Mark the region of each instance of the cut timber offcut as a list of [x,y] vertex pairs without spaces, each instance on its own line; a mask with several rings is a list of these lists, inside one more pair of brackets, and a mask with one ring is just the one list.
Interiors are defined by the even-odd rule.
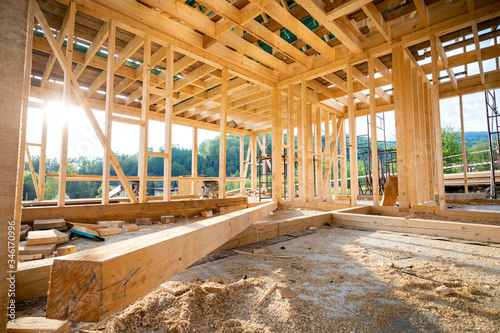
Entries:
[[114,227],[110,227],[112,228],[99,229],[97,230],[99,234],[99,236],[105,236],[118,234],[122,233],[122,228]]
[[35,220],[33,224],[33,229],[36,230],[40,230],[51,229],[55,228],[64,227],[66,224],[65,220],[61,218],[62,219],[51,219]]
[[59,245],[65,243],[69,241],[69,234],[64,233],[56,229],[52,229],[57,236],[57,245]]
[[100,225],[109,228],[122,228],[122,227],[125,223],[125,221],[96,221],[97,225]]
[[38,231],[29,231],[27,237],[26,236],[27,244],[27,245],[32,246],[32,245],[51,244],[56,244],[58,239],[57,235],[56,234],[53,230],[42,230]]
[[189,291],[189,287],[188,287],[180,282],[176,281],[168,281],[162,284],[161,283],[160,289],[172,295],[177,296]]
[[138,225],[151,225],[152,223],[152,218],[136,218],[135,220],[135,224]]
[[77,252],[77,247],[74,245],[68,245],[66,246],[58,247],[57,250],[57,256],[62,256],[71,254]]
[[125,224],[124,226],[123,224],[122,230],[127,231],[125,232],[130,232],[139,230],[141,228],[135,224]]
[[125,307],[152,290],[169,278],[173,276],[237,235],[257,221],[276,209],[277,203],[273,202],[261,206],[247,209],[224,216],[220,216],[123,241],[68,256],[55,259],[52,267],[46,312],[47,318],[66,319],[73,321],[98,321]]
[[40,254],[24,255],[19,255],[18,258],[19,261],[25,261],[32,260],[41,259],[43,258],[43,254],[39,253]]
[[382,201],[382,206],[395,206],[397,201],[398,195],[398,177],[396,176],[389,176],[388,179],[387,184],[384,190],[384,193]]
[[24,255],[37,254],[41,253],[45,256],[44,257],[48,256],[52,254],[56,247],[56,243],[50,244],[45,244],[29,246],[26,243],[26,241],[23,241],[19,243],[19,255]]
[[14,323],[8,323],[7,328],[7,332],[12,332],[27,333],[31,332],[35,333],[40,332],[60,333],[68,332],[71,328],[71,323],[67,321],[58,320],[45,318],[46,317],[20,317],[15,319]]
[[175,221],[175,216],[171,215],[164,215],[166,216],[161,216],[161,223],[164,224],[174,223]]

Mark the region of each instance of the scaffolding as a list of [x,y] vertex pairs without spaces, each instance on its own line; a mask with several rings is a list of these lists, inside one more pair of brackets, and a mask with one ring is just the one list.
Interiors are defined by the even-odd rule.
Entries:
[[[396,174],[396,165],[397,161],[396,154],[396,149],[387,149],[387,144],[385,120],[385,113],[375,115],[378,122],[376,128],[383,132],[383,149],[377,149],[379,170],[379,186],[378,190],[380,195],[382,195],[387,182],[388,176]],[[371,126],[370,117],[366,115],[367,127],[367,134],[357,136],[358,157],[363,161],[363,168],[365,173],[364,177],[359,177],[364,179],[364,183],[358,182],[358,187],[360,195],[372,195],[374,190],[373,188],[372,167],[372,155],[370,131]],[[362,139],[366,136],[366,140]]]
[[[488,136],[490,157],[491,173],[490,191],[490,195],[492,199],[496,199],[497,197],[495,173],[495,164],[497,161],[500,169],[500,129],[499,122],[500,114],[498,111],[496,103],[496,95],[494,90],[485,91],[485,96],[486,112],[488,128]],[[496,142],[496,148],[495,145],[495,140]]]

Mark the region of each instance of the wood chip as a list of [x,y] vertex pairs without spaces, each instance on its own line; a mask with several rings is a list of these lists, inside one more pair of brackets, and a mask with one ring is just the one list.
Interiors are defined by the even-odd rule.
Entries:
[[172,295],[177,296],[182,294],[190,290],[190,288],[179,282],[175,281],[168,281],[160,285],[160,289]]
[[269,249],[265,248],[261,248],[257,249],[254,249],[253,248],[252,253],[257,254],[266,254],[271,253],[273,252]]
[[100,229],[96,231],[99,233],[99,236],[105,236],[118,234],[122,233],[122,228],[115,227],[111,227],[111,228]]
[[261,299],[258,303],[253,309],[255,309],[259,307],[259,306],[263,304],[273,291],[277,288],[278,284],[279,283],[275,283],[270,287],[272,288],[269,288]]
[[74,245],[68,245],[66,246],[62,246],[57,248],[57,256],[62,256],[71,254],[77,252],[77,247]]
[[288,298],[292,298],[296,297],[296,293],[291,289],[289,287],[285,287],[283,288],[279,288],[277,291],[278,295],[283,299]]
[[201,286],[202,289],[208,292],[219,293],[224,293],[226,289],[226,287],[227,286],[216,283],[210,283],[210,282]]
[[127,231],[125,232],[130,232],[139,230],[141,228],[135,224],[126,224],[122,226],[122,230]]

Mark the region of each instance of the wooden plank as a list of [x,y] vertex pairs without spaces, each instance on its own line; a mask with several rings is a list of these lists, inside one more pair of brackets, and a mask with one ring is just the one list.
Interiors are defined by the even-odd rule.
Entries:
[[56,228],[62,227],[66,226],[66,222],[64,219],[60,218],[55,218],[57,219],[48,219],[44,220],[42,219],[38,219],[34,220],[33,227],[34,230],[40,230]]
[[[46,244],[34,245],[28,246],[26,241],[21,241],[23,242],[19,242],[19,246],[18,253],[21,255],[37,254],[41,253],[46,257],[52,254],[56,247],[56,242],[50,244]],[[57,242],[57,238],[56,236],[56,240]]]
[[[232,213],[183,226],[123,241],[69,256],[55,259],[52,267],[47,306],[47,318],[68,319],[72,321],[98,321],[125,307],[149,292],[170,277],[176,274],[237,235],[257,221],[277,208],[277,202],[268,204]],[[194,244],[186,248],[181,244]],[[147,263],[142,258],[149,258]],[[162,255],[169,252],[173,255]]]
[[293,91],[293,86],[289,84],[287,91],[287,162],[287,198],[290,202],[295,200],[295,133],[295,128],[294,123],[295,119]]
[[[20,263],[18,267],[16,278],[16,291],[15,300],[18,302],[28,299],[46,294],[48,290],[51,266],[54,259],[50,258],[48,259],[44,259]],[[54,249],[50,253],[51,255]]]
[[385,187],[383,196],[382,201],[382,206],[395,206],[396,202],[398,198],[398,176],[389,176],[388,179],[387,183]]
[[[256,223],[217,249],[216,251],[220,251],[251,244],[306,230],[311,227],[320,227],[331,222],[331,213],[322,213],[317,215],[293,217],[281,220],[262,223]],[[285,202],[281,200],[280,206]],[[286,201],[287,205],[290,202]]]
[[34,333],[43,332],[58,333],[62,333],[70,331],[71,327],[71,322],[67,321],[53,319],[49,319],[44,317],[17,317],[14,322],[10,322],[7,326],[7,333]]
[[281,208],[298,208],[316,210],[320,210],[329,211],[351,207],[350,202],[346,201],[343,203],[335,203],[335,200],[333,203],[323,202],[308,202],[296,201],[292,202],[280,201],[279,203]]
[[417,219],[409,219],[402,217],[390,217],[386,216],[340,213],[332,212],[332,223],[344,226],[367,229],[420,234],[441,237],[449,237],[474,241],[495,242],[500,243],[500,226],[485,225],[431,220]]
[[53,230],[41,230],[37,231],[29,231],[26,239],[27,241],[27,245],[29,246],[47,244],[56,244],[57,242],[57,236],[54,232]]
[[122,233],[122,228],[114,227],[109,227],[102,229],[98,229],[97,231],[100,237],[118,234]]
[[77,252],[77,248],[76,245],[68,245],[66,246],[62,246],[57,248],[57,256],[62,256],[72,254]]
[[464,190],[465,193],[468,193],[467,169],[467,153],[465,143],[464,125],[463,106],[463,102],[462,95],[459,95],[460,118],[461,140],[462,157],[463,167]]

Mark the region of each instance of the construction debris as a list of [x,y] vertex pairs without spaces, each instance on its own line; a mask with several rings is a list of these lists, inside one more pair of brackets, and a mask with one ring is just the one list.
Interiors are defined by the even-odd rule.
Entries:
[[69,231],[72,233],[79,235],[96,240],[100,241],[104,241],[105,239],[99,236],[98,232],[97,232],[94,230],[83,227],[77,226],[73,226],[73,228]]
[[18,250],[19,255],[43,254],[44,257],[50,256],[52,254],[56,247],[56,243],[51,244],[47,244],[33,245],[31,246],[27,245],[26,241],[21,241],[19,244],[19,252]]
[[71,254],[77,252],[77,247],[74,245],[65,245],[67,246],[62,246],[57,248],[57,256],[62,256]]
[[118,234],[122,233],[122,228],[116,227],[109,227],[111,228],[97,229],[99,236],[105,236]]
[[258,249],[254,249],[253,248],[252,253],[257,254],[268,254],[273,252],[269,249],[265,248],[260,248]]
[[136,218],[135,220],[135,224],[138,225],[151,225],[153,223],[152,218]]
[[26,238],[28,247],[29,246],[35,245],[50,244],[56,244],[58,239],[58,238],[55,232],[51,230],[41,230],[39,231],[29,231],[27,236]]
[[296,293],[291,289],[288,287],[284,287],[282,288],[278,288],[277,292],[279,296],[283,299],[288,298],[292,298],[296,297]]
[[226,289],[226,286],[218,283],[212,282],[206,282],[201,286],[204,291],[215,293],[224,293]]
[[66,226],[66,222],[64,219],[60,218],[61,219],[51,219],[35,220],[33,224],[33,229],[36,230],[43,230],[57,228]]
[[19,255],[18,258],[19,261],[27,261],[32,260],[41,259],[43,258],[43,254],[41,253],[37,254],[25,255]]
[[436,292],[441,295],[446,296],[450,295],[457,294],[457,293],[454,289],[447,287],[443,285],[435,289]]
[[161,216],[161,223],[163,224],[167,224],[174,223],[175,221],[175,216],[171,215],[164,215],[166,216]]
[[130,232],[139,230],[141,228],[135,224],[125,224],[124,226],[123,224],[122,230],[127,231],[125,232]]
[[71,328],[71,323],[67,321],[58,320],[45,318],[46,317],[19,317],[13,321],[9,321],[7,325],[7,332],[18,333],[32,333],[42,332],[59,333],[68,332]]
[[254,308],[255,309],[257,308],[265,302],[266,300],[277,287],[278,285],[278,283],[274,283],[266,292],[258,303]]
[[56,244],[58,245],[63,244],[69,241],[69,234],[64,233],[56,229],[52,229],[52,230],[57,236],[57,240]]
[[172,295],[177,296],[189,291],[189,287],[180,282],[176,281],[168,281],[160,285],[160,289]]
[[125,221],[97,221],[96,224],[99,225],[103,226],[107,228],[122,228],[125,223]]

